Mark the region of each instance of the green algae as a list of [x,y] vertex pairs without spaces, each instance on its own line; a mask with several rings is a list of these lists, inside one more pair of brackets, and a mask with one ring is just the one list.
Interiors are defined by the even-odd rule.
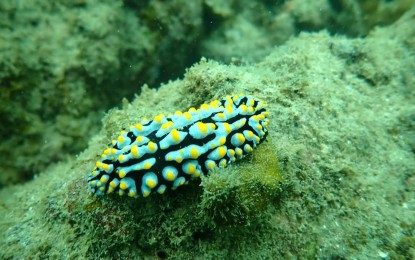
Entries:
[[[365,39],[330,36],[327,32],[303,33],[277,48],[255,65],[236,61],[228,66],[205,58],[190,68],[181,80],[172,81],[155,90],[144,87],[139,95],[130,103],[125,99],[122,108],[114,108],[104,117],[101,132],[90,140],[88,149],[63,163],[51,165],[29,183],[0,190],[0,258],[7,258],[108,258],[163,258],[176,259],[207,258],[247,258],[251,259],[278,258],[403,258],[413,256],[414,184],[414,91],[414,11],[410,11],[400,20],[391,26],[374,30]],[[135,122],[142,116],[151,117],[157,113],[181,110],[230,93],[247,93],[267,101],[272,116],[268,140],[255,149],[252,155],[237,163],[163,196],[135,199],[114,196],[94,197],[89,192],[85,179],[103,148],[119,130]]]
[[[180,76],[185,68],[196,61],[196,57],[185,53],[201,35],[202,27],[201,4],[196,2],[170,1],[171,7],[166,8],[166,3],[159,1],[149,1],[140,6],[136,6],[128,1],[98,1],[94,0],[68,1],[64,0],[51,2],[23,0],[19,1],[1,1],[0,6],[0,114],[2,121],[0,128],[0,136],[6,140],[0,144],[0,151],[4,162],[0,167],[0,187],[29,179],[53,162],[62,160],[85,149],[89,140],[99,129],[99,123],[103,112],[118,104],[123,97],[131,97],[140,92],[139,86],[145,83],[157,85],[166,80]],[[181,52],[177,52],[177,45],[182,45]]]
[[[270,219],[268,211],[272,203],[280,192],[281,176],[274,147],[269,143],[263,143],[253,153],[244,160],[228,167],[217,171],[199,180],[194,181],[176,191],[171,191],[162,196],[154,195],[149,198],[132,199],[117,196],[91,197],[85,200],[80,200],[78,194],[86,187],[77,181],[70,189],[66,204],[66,210],[72,225],[81,226],[87,234],[92,235],[89,242],[91,256],[107,256],[116,255],[120,248],[134,245],[144,254],[159,254],[177,257],[176,247],[192,250],[189,241],[197,239],[216,239],[226,231],[228,235],[236,237],[241,232],[248,233],[254,226],[263,226],[264,219]],[[90,227],[84,224],[90,222]]]
[[[235,64],[243,64],[247,62],[259,62],[273,50],[274,46],[282,44],[301,31],[316,31],[327,29],[330,33],[351,36],[366,36],[375,26],[394,23],[413,4],[413,0],[377,1],[275,1],[230,1],[226,2],[215,0],[187,1],[177,0],[168,1],[156,0],[138,2],[127,0],[106,1],[86,0],[69,1],[63,0],[50,2],[21,0],[17,1],[4,1],[0,3],[0,114],[1,119],[0,136],[5,139],[0,148],[4,163],[0,167],[0,187],[30,179],[51,163],[64,159],[79,152],[87,146],[87,142],[98,130],[99,121],[103,112],[118,104],[123,97],[131,98],[142,90],[139,86],[146,83],[154,87],[169,80],[181,77],[184,71],[203,56]],[[211,98],[202,95],[201,100]],[[10,151],[9,147],[20,147]]]
[[271,142],[265,141],[263,144],[259,145],[253,154],[233,167],[217,170],[212,173],[207,177],[203,177],[201,185],[203,189],[201,200],[199,207],[203,215],[203,219],[210,222],[215,226],[245,226],[250,225],[254,222],[263,222],[267,211],[272,203],[278,196],[282,182],[282,175],[280,171],[278,159],[276,156],[276,149]]

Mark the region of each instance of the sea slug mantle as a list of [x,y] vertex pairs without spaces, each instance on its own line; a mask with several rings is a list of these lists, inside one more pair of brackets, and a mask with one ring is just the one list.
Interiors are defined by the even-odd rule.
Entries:
[[192,108],[185,112],[178,111],[167,116],[159,114],[152,120],[143,119],[139,124],[131,125],[128,132],[123,130],[111,146],[103,151],[101,161],[96,162],[96,166],[87,179],[90,190],[97,195],[102,195],[115,192],[121,195],[126,194],[131,197],[148,197],[153,190],[162,195],[168,188],[174,190],[190,180],[208,172],[217,167],[224,167],[252,152],[255,147],[266,138],[268,132],[269,114],[266,110],[267,106],[263,101],[250,96],[239,95],[227,96],[221,100],[214,100],[209,103],[202,104],[198,109]]

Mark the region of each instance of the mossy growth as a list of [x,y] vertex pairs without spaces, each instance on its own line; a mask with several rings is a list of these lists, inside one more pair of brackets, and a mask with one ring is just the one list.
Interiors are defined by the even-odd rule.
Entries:
[[199,207],[203,215],[215,225],[220,226],[249,225],[263,216],[267,211],[271,202],[276,198],[279,193],[282,181],[282,177],[274,145],[269,141],[265,141],[263,144],[259,145],[252,155],[232,166],[225,169],[219,169],[213,172],[208,176],[202,178],[203,193]]
[[[180,258],[181,254],[192,251],[198,241],[213,242],[220,238],[221,243],[231,243],[230,241],[255,227],[260,227],[267,223],[271,203],[278,197],[282,180],[275,148],[272,142],[264,141],[252,154],[226,168],[218,169],[207,176],[195,180],[175,191],[169,191],[163,196],[155,194],[147,198],[133,198],[113,196],[91,197],[86,201],[80,200],[78,196],[84,193],[85,186],[80,182],[70,188],[67,204],[70,221],[74,226],[78,226],[80,232],[90,234],[88,241],[88,256],[97,257],[128,254],[118,249],[134,246],[137,254],[152,256],[160,254]],[[183,252],[178,252],[177,247],[183,248]],[[227,234],[225,239],[223,232]]]
[[396,258],[399,259],[414,259],[415,255],[415,237],[411,236],[405,236],[399,241],[397,249],[397,253],[399,253],[399,255],[396,255]]
[[401,227],[405,230],[403,233],[404,235],[394,247],[391,251],[390,258],[393,259],[415,259],[415,223],[401,223]]

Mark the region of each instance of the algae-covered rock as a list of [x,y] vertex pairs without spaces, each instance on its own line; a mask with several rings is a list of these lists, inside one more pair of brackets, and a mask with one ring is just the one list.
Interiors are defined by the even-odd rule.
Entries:
[[[168,83],[157,89],[143,88],[133,101],[124,100],[122,108],[113,108],[103,119],[103,126],[99,134],[90,139],[88,148],[74,159],[50,166],[30,182],[0,190],[0,258],[145,258],[179,259],[212,258],[278,259],[293,258],[353,258],[362,259],[395,257],[411,257],[413,253],[413,237],[415,180],[414,131],[414,52],[413,43],[415,10],[413,9],[391,26],[376,29],[365,38],[349,38],[330,35],[326,32],[300,34],[274,50],[257,64],[234,62],[228,66],[205,58],[188,69],[183,78]],[[231,93],[250,94],[266,101],[270,113],[269,136],[252,154],[229,166],[163,195],[136,199],[108,195],[97,197],[89,192],[86,179],[103,149],[119,131],[143,117],[183,110]]]
[[[63,159],[84,149],[91,136],[98,131],[103,112],[117,104],[125,97],[131,97],[140,91],[140,86],[145,83],[153,84],[179,76],[186,66],[190,66],[196,58],[184,52],[200,37],[202,15],[200,11],[201,2],[192,1],[184,5],[182,1],[170,1],[170,8],[158,1],[150,1],[139,6],[122,1],[102,1],[88,0],[71,2],[65,1],[1,1],[0,6],[0,115],[1,119],[0,134],[4,140],[0,146],[1,157],[4,162],[0,167],[0,187],[6,185],[31,178],[49,164]],[[178,43],[181,47],[179,53],[177,47]],[[175,56],[171,55],[175,49]]]
[[390,24],[399,18],[403,12],[413,4],[413,0],[385,1],[276,1],[229,1],[225,3],[216,0],[184,1],[131,1],[127,0],[105,1],[88,0],[43,2],[45,1],[4,1],[0,3],[0,115],[3,122],[0,127],[0,135],[5,140],[0,147],[4,162],[1,166],[0,186],[27,180],[50,164],[77,153],[83,149],[92,135],[97,132],[103,112],[120,103],[121,98],[131,98],[140,91],[140,86],[145,83],[154,87],[163,82],[180,77],[184,71],[202,56],[236,64],[260,61],[271,52],[274,47],[281,44],[301,31],[317,31],[326,28],[330,33],[364,37],[374,26]]
[[224,2],[219,0],[205,0],[206,10],[205,15],[209,23],[206,27],[208,32],[205,38],[201,43],[201,54],[206,57],[229,62],[257,62],[263,59],[274,47],[282,44],[292,36],[304,31],[310,32],[326,29],[333,35],[338,34],[354,37],[367,35],[375,26],[390,24],[399,19],[403,13],[414,5],[414,0],[385,1],[381,0],[317,0],[313,1],[303,0],[275,1],[261,1],[237,0]]
[[282,182],[282,176],[279,165],[277,155],[277,148],[269,141],[260,145],[253,154],[233,167],[214,171],[209,176],[203,177],[201,185],[203,189],[201,200],[199,207],[206,222],[212,222],[212,225],[219,227],[226,226],[243,226],[250,225],[254,222],[263,222],[266,217],[266,213],[270,206],[278,196]]
[[[149,70],[149,54],[154,48],[154,39],[152,34],[132,13],[125,10],[119,1],[110,2],[80,1],[72,3],[65,1],[46,2],[42,1],[1,1],[0,6],[1,13],[0,40],[0,113],[2,120],[0,135],[5,138],[0,147],[2,158],[0,186],[15,182],[32,176],[49,164],[60,160],[83,149],[89,139],[98,129],[101,114],[107,107],[116,103],[122,97],[131,93],[130,87],[138,82],[140,75],[150,79],[154,78]],[[115,90],[113,86],[122,86]]]

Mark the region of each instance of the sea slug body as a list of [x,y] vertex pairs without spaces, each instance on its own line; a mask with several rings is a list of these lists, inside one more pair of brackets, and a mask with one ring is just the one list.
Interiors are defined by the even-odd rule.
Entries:
[[122,131],[116,140],[112,140],[112,146],[104,150],[101,156],[103,160],[96,162],[96,167],[90,174],[87,180],[91,191],[98,195],[116,192],[120,195],[126,194],[131,197],[148,196],[155,191],[162,194],[168,189],[175,189],[192,179],[204,174],[217,167],[224,167],[248,154],[261,142],[266,138],[269,120],[266,105],[263,101],[250,96],[233,95],[201,105],[198,109],[191,108],[186,112],[177,111],[173,114],[166,116],[162,114],[155,116],[153,120],[144,119],[139,123],[130,126],[129,131]]

